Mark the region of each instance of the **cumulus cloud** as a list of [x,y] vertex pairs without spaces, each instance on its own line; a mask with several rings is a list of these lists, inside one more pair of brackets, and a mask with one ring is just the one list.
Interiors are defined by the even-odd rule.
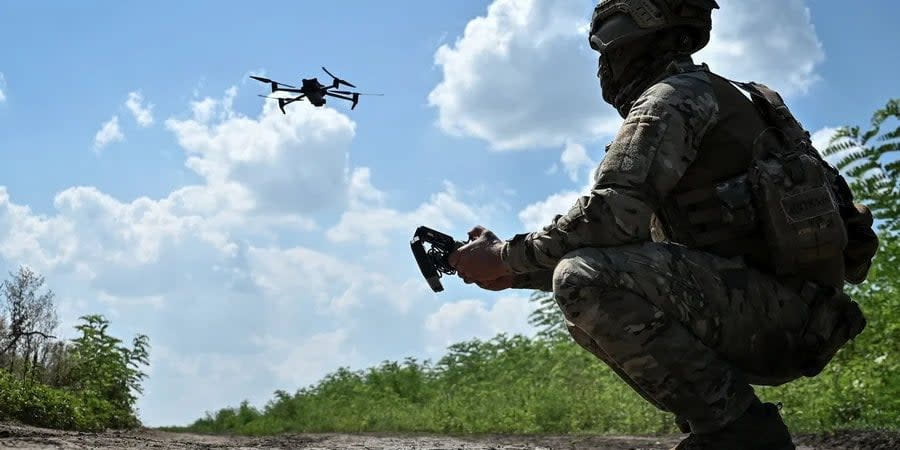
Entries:
[[[186,166],[201,176],[199,183],[183,186],[159,198],[141,197],[125,201],[91,186],[73,186],[56,194],[50,211],[40,214],[13,200],[0,186],[0,260],[30,266],[48,277],[59,296],[62,335],[84,312],[97,312],[112,318],[116,336],[147,333],[152,341],[151,359],[153,376],[145,383],[145,395],[138,401],[144,422],[151,425],[184,423],[201,415],[204,408],[217,409],[247,398],[260,405],[276,388],[296,388],[296,383],[312,383],[340,365],[372,365],[385,358],[398,358],[421,353],[427,330],[420,325],[439,305],[406,252],[400,256],[383,246],[362,251],[328,244],[359,239],[370,243],[391,243],[395,231],[407,239],[416,218],[442,228],[460,220],[474,223],[487,207],[467,205],[464,193],[451,184],[408,211],[392,207],[386,194],[375,186],[370,168],[349,168],[347,158],[355,127],[347,117],[328,108],[314,109],[299,105],[286,116],[267,103],[256,117],[244,116],[231,109],[238,90],[231,88],[220,98],[194,99],[185,116],[166,120],[167,129],[184,149]],[[469,311],[489,330],[519,330],[522,315],[510,306]],[[320,229],[311,214],[328,206],[334,217],[343,212],[333,229]],[[449,325],[431,327],[440,335],[465,333]],[[322,204],[300,198],[317,194]]]
[[361,168],[354,171],[352,189],[350,193],[351,207],[343,213],[338,223],[328,230],[326,235],[329,240],[336,243],[343,243],[361,241],[374,246],[383,246],[389,242],[389,232],[402,231],[408,234],[418,226],[424,224],[437,229],[448,230],[458,222],[474,223],[484,215],[484,207],[470,206],[461,199],[458,191],[452,183],[445,182],[444,191],[433,195],[426,201],[413,210],[405,212],[383,206],[384,194],[370,185],[368,168]]
[[1,71],[0,73],[0,103],[5,102],[6,100],[6,96],[4,92],[6,88],[6,83],[4,75]]
[[[563,0],[495,0],[484,15],[471,20],[455,43],[442,45],[435,53],[434,63],[442,70],[443,79],[429,94],[429,104],[437,108],[439,128],[452,135],[473,137],[486,141],[494,150],[507,150],[562,147],[568,142],[585,143],[614,133],[621,120],[612,108],[603,103],[596,74],[596,54],[588,47],[585,27],[595,2]],[[713,35],[711,45],[696,56],[696,60],[708,62],[712,69],[737,79],[759,81],[790,95],[804,92],[817,78],[815,67],[824,60],[824,55],[803,0],[762,0],[754,2],[726,2],[713,15]]]
[[252,341],[262,350],[261,365],[274,373],[280,386],[307,386],[319,380],[322,374],[334,371],[339,367],[356,367],[364,363],[365,359],[360,353],[352,349],[351,333],[343,328],[311,335],[299,343],[268,334],[252,336]]
[[573,182],[578,182],[581,173],[584,168],[592,168],[598,164],[589,157],[584,146],[570,141],[565,147],[561,155],[561,162],[566,171]]
[[312,300],[318,305],[321,311],[327,314],[342,313],[360,305],[361,295],[374,286],[382,286],[389,283],[384,276],[333,256],[307,248],[297,247],[288,249],[251,247],[248,253],[248,263],[253,269],[253,280],[256,285],[260,286],[269,298],[291,302],[295,301]]
[[534,328],[528,322],[528,316],[534,310],[527,297],[513,296],[498,298],[491,306],[481,300],[468,299],[444,304],[435,312],[428,316],[424,324],[428,337],[430,351],[437,352],[444,350],[447,346],[465,339],[477,338],[486,339],[501,333],[530,335]]
[[824,127],[816,131],[811,134],[811,139],[814,147],[822,153],[828,147],[829,143],[838,130],[838,127]]
[[551,194],[544,199],[532,203],[523,208],[518,214],[519,219],[527,231],[536,231],[551,223],[553,218],[559,214],[566,214],[572,207],[580,196],[588,195],[592,189],[599,167],[598,165],[592,164],[591,176],[585,179],[580,189],[571,189]]
[[547,225],[549,225],[554,217],[559,214],[565,214],[569,211],[576,201],[583,193],[575,191],[563,191],[565,192],[555,193],[543,200],[527,205],[518,215],[519,219],[528,231],[536,231]]
[[143,127],[147,127],[153,124],[154,120],[152,113],[153,105],[148,103],[145,107],[143,104],[144,99],[142,94],[138,91],[129,92],[125,105],[132,114],[136,122]]
[[[333,112],[317,117],[298,108],[295,114],[285,116],[266,107],[257,119],[236,115],[229,105],[236,92],[231,88],[217,104],[215,121],[175,120],[166,121],[188,153],[187,165],[206,177],[205,184],[184,186],[157,200],[143,197],[125,203],[93,187],[77,186],[58,193],[54,200],[55,213],[48,216],[34,214],[28,207],[15,204],[4,189],[0,189],[0,253],[10,260],[28,263],[44,271],[59,270],[75,273],[108,296],[105,300],[121,299],[120,303],[157,302],[153,297],[177,291],[179,283],[197,282],[197,275],[184,267],[232,267],[246,257],[246,248],[239,245],[243,239],[262,239],[281,227],[289,227],[294,231],[315,231],[316,224],[306,216],[318,200],[305,203],[304,198],[322,193],[321,183],[333,188],[323,200],[341,203],[350,183],[344,180],[347,148],[353,132],[352,121]],[[115,115],[97,135],[98,148],[123,138]],[[249,279],[249,275],[200,270],[210,278]],[[301,169],[280,169],[297,164]],[[296,153],[306,157],[306,161],[298,161]]]
[[[839,129],[838,127],[824,127],[816,131],[811,134],[813,145],[828,162],[837,167],[839,162],[857,151],[862,149],[858,146],[849,146],[842,150],[826,156],[824,153],[834,135],[835,136]],[[862,165],[864,162],[854,162],[840,170],[847,177],[849,171]],[[867,170],[860,174],[860,177],[865,178],[877,173],[881,170],[877,168],[873,168]],[[846,138],[842,139],[838,139],[835,143],[846,143],[850,141]]]
[[756,81],[767,85],[787,96],[805,93],[811,85],[819,79],[815,68],[824,61],[825,55],[811,20],[810,12],[804,0],[765,0],[750,2],[723,2],[720,9],[714,12],[710,44],[695,56],[695,60],[708,62],[713,70],[727,77],[741,81]]
[[247,117],[234,111],[231,105],[238,89],[231,87],[222,99],[206,98],[192,103],[192,117],[185,119],[166,119],[166,127],[174,133],[179,143],[188,153],[187,166],[206,179],[207,183],[215,186],[232,184],[240,187],[252,200],[254,208],[260,211],[305,214],[345,204],[349,177],[348,161],[350,144],[355,134],[355,124],[346,116],[330,108],[315,108],[307,104],[298,104],[288,115],[283,115],[273,103],[265,103],[260,115],[255,118]]
[[119,126],[118,116],[114,115],[110,120],[104,123],[95,135],[94,140],[94,148],[95,152],[98,152],[108,145],[115,142],[120,142],[124,140],[124,136]]
[[618,119],[605,112],[596,75],[596,60],[585,46],[584,24],[590,16],[590,2],[565,0],[496,0],[488,8],[487,15],[470,20],[461,38],[453,44],[442,45],[435,54],[435,63],[442,69],[443,79],[429,94],[429,104],[438,108],[440,128],[453,135],[477,137],[486,141],[495,149],[504,150],[562,146],[568,140],[582,140],[613,131]]

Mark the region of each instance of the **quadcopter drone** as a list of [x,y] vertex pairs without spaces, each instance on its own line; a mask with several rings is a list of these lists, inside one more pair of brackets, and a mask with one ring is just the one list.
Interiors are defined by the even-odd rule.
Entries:
[[324,67],[321,68],[334,80],[331,85],[323,85],[316,78],[306,79],[302,79],[302,86],[298,88],[266,78],[251,75],[250,78],[257,80],[264,83],[269,83],[273,93],[279,91],[298,93],[299,95],[295,97],[283,98],[260,95],[260,97],[278,100],[280,110],[285,113],[284,107],[292,102],[299,101],[305,98],[314,106],[320,107],[326,104],[326,96],[330,96],[347,100],[352,102],[351,111],[355,108],[358,102],[360,95],[384,95],[382,94],[365,94],[354,92],[339,90],[332,90],[344,85],[353,88],[357,87],[345,80],[339,78],[335,76]]

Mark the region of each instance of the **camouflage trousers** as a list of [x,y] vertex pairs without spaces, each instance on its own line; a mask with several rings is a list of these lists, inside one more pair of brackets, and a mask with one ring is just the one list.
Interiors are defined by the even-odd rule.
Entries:
[[701,433],[716,430],[740,416],[756,398],[751,384],[778,385],[800,377],[796,357],[809,314],[807,303],[794,291],[783,286],[771,277],[749,268],[739,259],[727,259],[671,243],[648,243],[639,245],[605,248],[584,248],[569,253],[558,264],[553,275],[553,294],[566,319],[569,331],[576,342],[607,364],[639,394],[660,409],[674,413],[680,421],[689,423],[692,431]]

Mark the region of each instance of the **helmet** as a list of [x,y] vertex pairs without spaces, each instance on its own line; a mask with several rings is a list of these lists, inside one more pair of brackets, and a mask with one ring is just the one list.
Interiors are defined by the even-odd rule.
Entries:
[[601,53],[661,30],[679,27],[686,27],[696,32],[689,49],[691,53],[698,51],[707,45],[711,28],[711,11],[720,8],[715,0],[602,0],[594,9],[589,37],[590,47]]

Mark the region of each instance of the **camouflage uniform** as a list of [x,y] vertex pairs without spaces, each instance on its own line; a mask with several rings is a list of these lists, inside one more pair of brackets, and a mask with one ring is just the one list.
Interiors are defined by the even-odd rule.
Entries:
[[[787,286],[746,260],[739,251],[704,251],[667,240],[659,214],[670,194],[689,177],[684,176],[699,159],[716,156],[702,147],[714,129],[721,136],[725,118],[722,93],[713,88],[713,74],[685,58],[659,81],[649,87],[632,105],[595,176],[593,190],[541,231],[518,235],[504,244],[501,257],[515,276],[514,287],[552,291],[567,320],[568,329],[575,341],[607,364],[648,401],[688,422],[694,432],[713,431],[739,417],[756,398],[751,384],[777,385],[802,376],[794,359],[811,310],[795,288]],[[749,155],[734,154],[729,157],[733,171],[745,170]]]

